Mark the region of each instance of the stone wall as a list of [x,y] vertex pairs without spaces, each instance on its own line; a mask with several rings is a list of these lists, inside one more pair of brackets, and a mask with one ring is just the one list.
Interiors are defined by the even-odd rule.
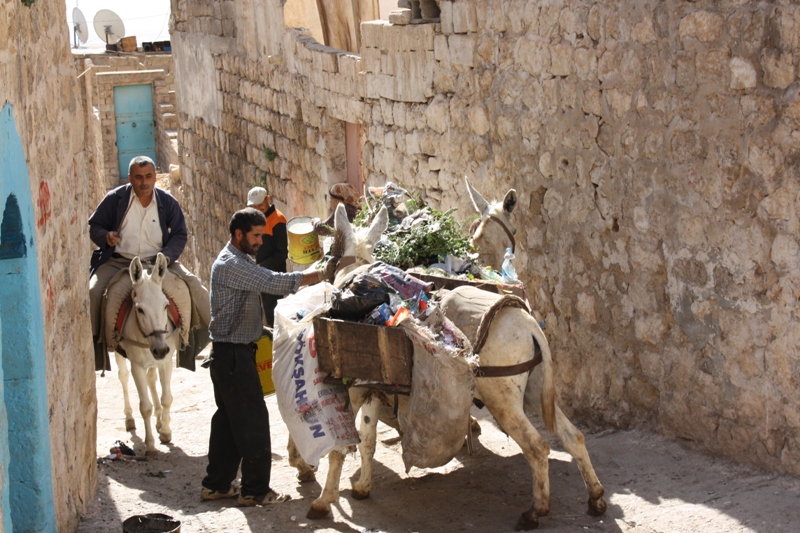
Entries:
[[[442,0],[440,23],[399,26],[381,22],[363,23],[361,57],[327,48],[294,29],[268,36],[272,57],[257,54],[237,29],[243,23],[225,2],[209,2],[201,7],[172,2],[178,99],[194,101],[179,117],[183,173],[192,190],[199,267],[207,270],[226,238],[226,221],[253,182],[263,178],[290,214],[325,214],[327,184],[341,179],[341,121],[361,124],[361,164],[365,183],[378,186],[388,179],[419,191],[436,208],[458,207],[463,219],[472,213],[462,182],[466,174],[487,197],[498,199],[511,186],[519,192],[517,270],[530,289],[532,302],[545,318],[555,357],[561,403],[572,416],[600,426],[647,427],[713,453],[776,470],[800,474],[800,368],[797,350],[800,333],[795,308],[800,287],[797,180],[800,115],[797,80],[800,8],[780,2],[590,1]],[[273,162],[264,158],[264,147],[278,154]]]
[[[17,1],[0,3],[0,20],[4,21],[0,39],[0,106],[11,105],[22,142],[29,173],[35,225],[43,319],[47,385],[51,459],[57,530],[72,532],[94,491],[96,481],[95,430],[96,404],[87,293],[88,274],[85,268],[89,260],[87,175],[88,171],[78,87],[72,61],[63,1],[36,0],[30,8]],[[50,517],[40,517],[47,524]]]
[[127,85],[152,84],[155,128],[156,160],[159,172],[168,173],[171,165],[177,165],[177,122],[172,55],[165,53],[139,53],[120,54],[75,54],[75,64],[81,87],[81,96],[86,124],[86,142],[90,156],[91,180],[90,205],[96,205],[109,190],[128,180],[126,175],[120,176],[116,138],[116,127],[114,97],[114,87]]

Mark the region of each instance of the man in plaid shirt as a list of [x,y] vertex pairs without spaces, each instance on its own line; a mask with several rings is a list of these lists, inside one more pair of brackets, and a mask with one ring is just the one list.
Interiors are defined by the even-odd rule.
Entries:
[[[332,279],[337,262],[330,260],[323,269],[307,273],[299,272],[283,273],[275,272],[257,265],[253,258],[262,242],[266,219],[260,211],[247,207],[234,213],[230,221],[230,240],[220,253],[212,266],[210,283],[211,319],[209,329],[212,342],[210,369],[217,409],[212,418],[209,444],[207,474],[202,482],[201,499],[206,500],[238,497],[239,505],[248,506],[280,503],[290,499],[290,495],[280,494],[270,488],[271,460],[271,446],[268,415],[255,363],[256,341],[262,336],[262,321],[261,292],[283,296],[296,291],[302,286]],[[241,491],[233,486],[240,464],[242,473]]]

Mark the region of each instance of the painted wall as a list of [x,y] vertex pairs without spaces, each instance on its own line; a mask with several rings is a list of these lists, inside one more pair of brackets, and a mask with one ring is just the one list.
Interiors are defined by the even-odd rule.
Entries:
[[[20,142],[13,152],[26,164],[27,175],[14,171],[15,191],[24,223],[31,225],[24,230],[29,261],[36,255],[39,264],[27,265],[27,283],[30,291],[40,296],[38,301],[29,298],[22,312],[41,320],[18,328],[31,334],[30,343],[39,342],[32,350],[30,363],[40,369],[35,379],[44,379],[46,384],[44,392],[34,385],[36,408],[31,416],[41,417],[49,431],[49,437],[37,442],[38,450],[47,449],[51,484],[51,511],[38,517],[40,523],[53,526],[48,531],[72,532],[94,491],[96,480],[95,435],[96,403],[87,292],[89,251],[88,226],[88,172],[83,117],[73,60],[71,56],[63,2],[56,0],[36,0],[30,8],[17,1],[0,3],[0,20],[4,21],[0,39],[0,105],[6,118],[13,114],[15,126],[4,131],[14,131]],[[8,352],[4,350],[4,397],[10,397]],[[12,413],[7,403],[10,431],[14,431]],[[9,328],[3,316],[5,346]],[[3,177],[3,192],[13,182]],[[35,467],[45,468],[40,457]],[[3,207],[8,197],[2,196]]]
[[11,105],[6,103],[0,111],[0,198],[2,202],[2,224],[0,234],[0,274],[4,282],[0,285],[0,312],[4,329],[2,333],[3,399],[8,422],[8,496],[10,516],[14,528],[19,531],[48,532],[56,529],[53,489],[44,345],[44,333],[38,275],[38,266],[33,207],[31,200],[29,176],[22,145]]
[[[281,63],[269,63],[253,52],[235,12],[221,22],[229,31],[214,31],[216,23],[197,23],[201,14],[214,19],[226,2],[173,3],[174,55],[208,58],[198,82],[186,64],[176,84],[178,100],[192,99],[202,82],[204,109],[186,107],[180,117],[183,175],[191,179],[199,266],[205,269],[226,240],[225,223],[255,180],[264,178],[286,215],[327,213],[326,185],[341,178],[343,121],[362,124],[362,168],[368,185],[381,185],[389,180],[417,190],[437,209],[457,208],[464,219],[472,212],[462,182],[466,174],[486,196],[498,198],[512,186],[519,192],[517,269],[531,291],[533,305],[545,316],[556,365],[561,403],[570,414],[601,426],[650,428],[716,454],[800,475],[799,321],[796,310],[800,284],[798,173],[800,6],[785,2],[639,1],[590,1],[442,0],[440,23],[402,26],[379,22],[363,24],[360,55],[327,48],[295,29],[268,38],[281,43]],[[283,11],[272,3],[272,17],[279,21]],[[265,147],[278,154],[274,161],[264,157]]]

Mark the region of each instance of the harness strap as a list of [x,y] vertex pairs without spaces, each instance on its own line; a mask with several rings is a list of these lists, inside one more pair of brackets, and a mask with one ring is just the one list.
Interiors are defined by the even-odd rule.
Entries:
[[[120,307],[115,324],[115,331],[120,332],[121,333],[126,319],[131,309],[133,304],[130,294],[123,302]],[[168,297],[168,312],[172,321],[176,328],[179,328],[181,321],[181,316],[177,306],[173,299]]]
[[535,366],[542,362],[542,356],[537,344],[534,358],[528,361],[514,365],[504,366],[478,366],[474,368],[473,373],[477,378],[484,377],[504,377],[517,375],[531,371]]
[[496,222],[505,232],[511,242],[512,253],[515,253],[515,238],[504,222],[500,219],[492,215],[487,218]]

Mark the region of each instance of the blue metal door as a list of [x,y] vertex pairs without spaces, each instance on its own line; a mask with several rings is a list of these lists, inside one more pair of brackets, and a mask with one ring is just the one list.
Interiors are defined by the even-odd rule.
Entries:
[[120,179],[126,179],[128,175],[128,166],[132,158],[141,155],[146,155],[156,161],[155,144],[155,131],[153,107],[152,84],[121,86],[114,87],[114,98],[117,140],[118,158],[120,173]]

